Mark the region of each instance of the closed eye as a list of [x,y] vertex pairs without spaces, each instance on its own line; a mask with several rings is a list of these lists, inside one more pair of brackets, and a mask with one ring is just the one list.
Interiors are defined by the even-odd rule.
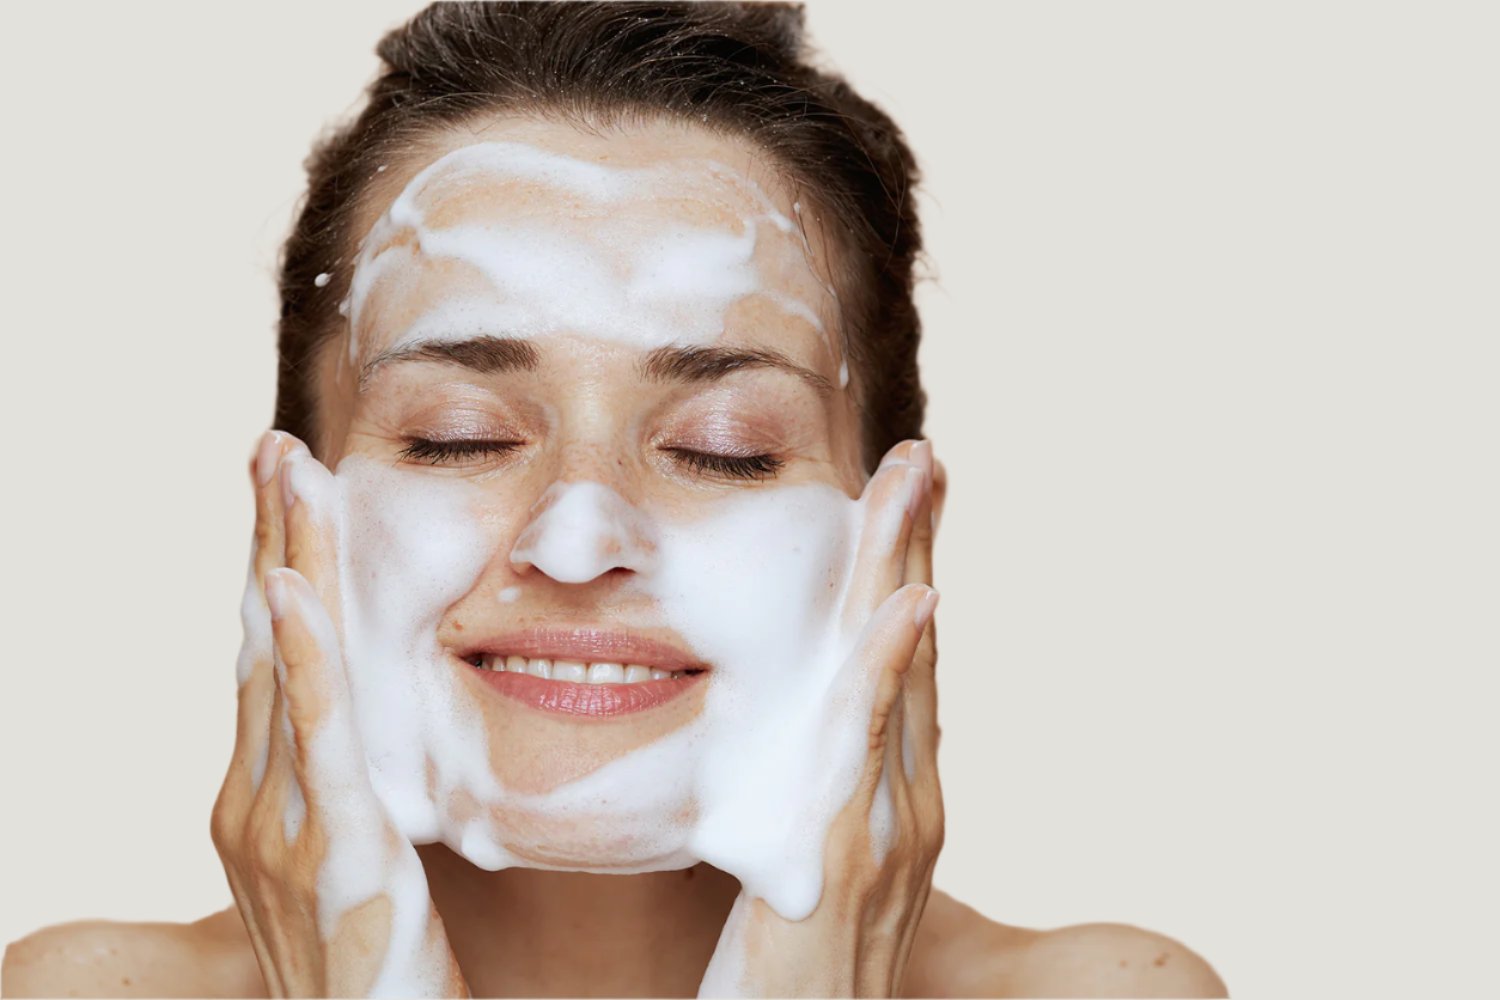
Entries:
[[[785,463],[771,454],[732,455],[681,448],[664,448],[675,461],[698,474],[723,478],[762,481],[775,476]],[[498,457],[515,451],[523,443],[516,441],[473,439],[438,440],[421,438],[408,438],[406,446],[399,453],[400,459],[432,465],[446,464],[459,461]]]
[[401,459],[435,465],[466,459],[495,457],[509,453],[520,447],[521,442],[474,439],[437,440],[418,438],[407,438],[407,446],[398,454]]
[[764,480],[775,476],[784,464],[783,460],[768,454],[740,456],[698,451],[682,448],[665,448],[664,450],[680,463],[701,474],[726,478]]

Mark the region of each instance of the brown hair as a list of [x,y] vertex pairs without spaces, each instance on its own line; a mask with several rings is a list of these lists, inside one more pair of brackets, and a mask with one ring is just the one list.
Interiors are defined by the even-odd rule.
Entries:
[[359,116],[318,143],[306,163],[309,191],[284,250],[280,276],[279,366],[275,426],[315,443],[313,361],[340,323],[338,304],[347,291],[350,267],[361,234],[352,231],[360,200],[379,168],[437,129],[503,113],[531,114],[580,122],[676,119],[752,139],[831,217],[842,267],[841,298],[851,380],[862,413],[864,456],[869,467],[895,442],[920,436],[925,399],[916,363],[921,324],[911,295],[921,239],[911,190],[918,176],[913,156],[893,121],[837,77],[808,63],[800,5],[775,3],[504,2],[500,3],[435,3],[383,38],[376,50],[384,65]]

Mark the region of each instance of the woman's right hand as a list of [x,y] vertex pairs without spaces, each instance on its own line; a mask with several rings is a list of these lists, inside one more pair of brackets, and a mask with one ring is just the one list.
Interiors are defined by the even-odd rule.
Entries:
[[429,893],[425,873],[413,846],[392,823],[372,787],[352,711],[336,618],[340,607],[335,531],[329,506],[331,476],[296,438],[279,431],[266,434],[251,467],[256,486],[256,531],[243,612],[245,635],[239,662],[239,709],[235,751],[212,814],[212,835],[268,988],[275,996],[469,995]]

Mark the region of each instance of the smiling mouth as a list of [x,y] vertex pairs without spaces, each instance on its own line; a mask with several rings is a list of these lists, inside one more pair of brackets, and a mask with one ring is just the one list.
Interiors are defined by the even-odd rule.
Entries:
[[605,717],[639,712],[662,705],[692,690],[710,669],[671,644],[623,633],[584,629],[536,629],[497,637],[459,655],[490,689],[537,710],[576,716]]
[[678,680],[704,673],[703,668],[691,668],[671,671],[645,665],[610,662],[586,662],[571,660],[527,657],[518,655],[474,654],[467,659],[470,665],[487,672],[508,672],[527,675],[545,680],[595,685],[638,684],[655,681]]

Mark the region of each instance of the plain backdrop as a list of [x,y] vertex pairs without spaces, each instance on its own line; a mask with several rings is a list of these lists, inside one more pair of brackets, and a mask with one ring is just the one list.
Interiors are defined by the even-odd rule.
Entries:
[[[930,279],[922,287],[931,437],[951,473],[951,499],[938,546],[942,763],[950,831],[935,883],[994,918],[1031,927],[1120,920],[1168,933],[1208,957],[1237,995],[1414,995],[1492,987],[1496,923],[1497,465],[1498,25],[1486,7],[1430,3],[884,3],[814,0],[810,28],[825,57],[901,122],[922,162]],[[300,163],[318,132],[350,110],[375,70],[373,43],[418,6],[389,0],[351,4],[27,4],[5,12],[3,206],[4,668],[0,676],[0,941],[69,918],[191,920],[231,901],[206,826],[232,742],[237,615],[252,514],[245,464],[273,403],[274,260],[302,186]]]

